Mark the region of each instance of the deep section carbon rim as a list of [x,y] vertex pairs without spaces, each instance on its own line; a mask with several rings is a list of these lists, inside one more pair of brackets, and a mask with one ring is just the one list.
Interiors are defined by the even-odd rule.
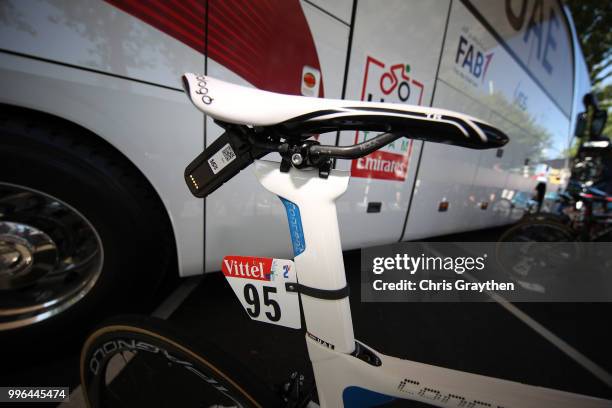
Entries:
[[99,329],[90,336],[83,349],[81,357],[81,380],[86,400],[90,407],[131,407],[138,406],[161,407],[212,407],[256,407],[263,406],[238,384],[226,370],[211,362],[206,356],[196,353],[191,346],[145,328],[134,325],[113,324]]

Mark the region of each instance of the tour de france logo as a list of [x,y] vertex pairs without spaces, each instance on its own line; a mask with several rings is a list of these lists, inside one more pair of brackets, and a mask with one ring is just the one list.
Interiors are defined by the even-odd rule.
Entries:
[[[423,100],[424,88],[423,83],[415,79],[412,74],[410,65],[406,63],[385,64],[380,60],[371,56],[367,56],[361,95],[361,101],[403,103],[421,105]],[[380,179],[389,180],[404,181],[406,177],[413,146],[413,140],[402,138],[367,156],[354,160],[351,165],[351,173],[353,177]],[[357,131],[355,137],[355,143],[359,143],[372,138],[378,134],[377,132]]]

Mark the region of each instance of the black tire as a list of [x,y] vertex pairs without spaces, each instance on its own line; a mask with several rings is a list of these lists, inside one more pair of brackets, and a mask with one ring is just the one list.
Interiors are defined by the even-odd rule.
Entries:
[[527,214],[518,222],[523,223],[529,223],[537,221],[547,221],[555,223],[557,222],[565,225],[569,225],[571,221],[569,217],[565,214],[545,213],[537,213],[535,214]]
[[556,221],[553,217],[549,217],[533,216],[535,217],[523,220],[510,228],[501,235],[498,242],[524,242],[528,241],[533,242],[571,242],[576,240],[576,233],[569,227],[560,221]]
[[[97,322],[111,315],[142,310],[147,307],[164,274],[174,265],[175,255],[174,242],[167,216],[159,199],[142,174],[113,148],[86,130],[75,125],[46,115],[3,107],[0,117],[0,184],[24,187],[56,198],[79,212],[95,230],[103,249],[103,262],[94,284],[82,298],[56,314],[37,322],[0,330],[0,339],[16,343],[43,335],[51,343],[82,336]],[[50,236],[55,233],[46,231]]]
[[[81,383],[86,401],[90,408],[114,407],[138,407],[227,406],[227,402],[244,407],[274,407],[280,405],[280,399],[272,390],[262,383],[246,368],[220,350],[204,341],[194,339],[179,330],[166,321],[151,317],[125,316],[115,318],[104,323],[89,336],[82,350],[80,363]],[[106,369],[114,358],[115,363],[113,379]],[[120,370],[117,374],[117,364]]]
[[582,257],[582,248],[577,241],[576,233],[563,223],[553,221],[549,218],[539,219],[534,218],[530,221],[520,222],[503,233],[496,244],[496,261],[506,275],[516,282],[524,290],[542,295],[548,294],[572,281],[575,274],[571,274],[571,266],[576,264]]
[[593,242],[612,242],[612,228],[606,228],[601,231],[600,231],[592,238]]

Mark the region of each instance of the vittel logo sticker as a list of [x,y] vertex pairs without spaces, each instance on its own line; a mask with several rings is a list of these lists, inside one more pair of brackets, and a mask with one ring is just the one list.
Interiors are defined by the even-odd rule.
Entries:
[[223,259],[222,270],[223,274],[229,277],[251,279],[266,281],[272,280],[272,258],[247,257],[241,256],[227,256]]

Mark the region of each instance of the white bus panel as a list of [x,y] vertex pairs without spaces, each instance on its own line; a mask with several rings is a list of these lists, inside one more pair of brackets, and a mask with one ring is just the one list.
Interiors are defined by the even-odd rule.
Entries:
[[[140,183],[156,195],[160,204],[156,222],[167,222],[174,234],[180,276],[219,270],[222,257],[228,254],[259,255],[284,258],[291,254],[282,202],[257,185],[251,168],[244,171],[205,200],[191,197],[182,179],[185,166],[221,134],[221,128],[191,107],[180,86],[181,73],[200,72],[235,83],[283,93],[321,97],[397,102],[453,109],[482,119],[502,128],[510,137],[510,144],[497,151],[477,151],[402,139],[363,159],[337,162],[337,168],[353,173],[348,191],[337,203],[344,250],[501,225],[517,220],[536,183],[548,180],[548,191],[562,187],[563,180],[548,178],[553,160],[566,157],[577,113],[583,110],[582,97],[590,88],[588,74],[569,15],[559,0],[453,0],[419,1],[395,0],[275,0],[248,2],[233,0],[134,0],[32,1],[3,0],[0,7],[0,104],[33,117],[50,115],[67,126],[77,125],[88,133],[82,140],[111,146],[116,159],[139,170]],[[365,131],[320,135],[321,143],[346,145],[373,136]],[[0,180],[12,170],[0,168]]]

